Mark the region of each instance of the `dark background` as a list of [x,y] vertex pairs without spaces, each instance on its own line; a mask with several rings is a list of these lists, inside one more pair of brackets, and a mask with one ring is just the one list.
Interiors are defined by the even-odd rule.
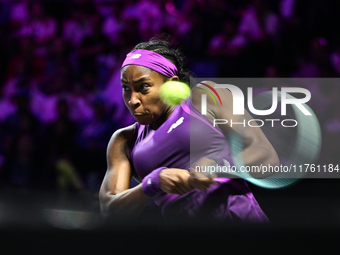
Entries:
[[[16,239],[37,240],[46,236],[46,245],[40,247],[48,249],[57,237],[80,246],[81,240],[106,240],[108,233],[117,229],[114,222],[103,223],[99,216],[98,191],[106,169],[105,149],[111,134],[118,129],[134,122],[122,100],[119,79],[120,66],[126,55],[137,43],[148,40],[156,35],[167,34],[175,45],[180,46],[186,58],[187,65],[194,77],[298,77],[337,78],[340,74],[339,2],[329,0],[297,1],[273,0],[160,0],[156,1],[140,0],[117,1],[111,0],[41,0],[1,0],[0,8],[0,228],[11,242],[6,242],[12,249],[16,247]],[[292,186],[278,190],[269,190],[249,185],[259,203],[272,222],[271,227],[249,226],[215,226],[203,230],[212,231],[216,234],[208,237],[207,243],[212,242],[214,235],[222,242],[222,234],[242,247],[241,238],[248,232],[247,240],[260,244],[260,232],[270,241],[297,234],[300,239],[314,241],[320,236],[333,236],[340,223],[339,181],[328,179],[304,179]],[[323,84],[310,84],[312,97],[317,97],[317,103],[312,107],[319,117],[323,138],[322,151],[317,163],[339,163],[340,122],[339,86]],[[193,241],[190,226],[175,228],[169,232],[152,224],[160,219],[157,209],[151,204],[139,222],[130,223],[111,234],[118,240],[141,238],[138,229],[146,229],[147,234],[139,241],[159,237],[152,234],[156,228],[166,237],[180,235]],[[99,223],[85,234],[82,230],[60,230],[68,227],[49,224],[47,209],[55,209],[90,213]]]

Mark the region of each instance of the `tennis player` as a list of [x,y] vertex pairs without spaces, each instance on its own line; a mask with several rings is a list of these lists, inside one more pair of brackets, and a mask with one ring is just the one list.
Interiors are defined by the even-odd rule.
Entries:
[[[199,112],[202,89],[193,89],[191,97],[178,106],[172,106],[164,104],[159,97],[160,86],[166,81],[179,81],[190,84],[190,76],[183,68],[183,60],[180,53],[176,49],[172,48],[169,42],[160,40],[153,40],[138,44],[128,55],[121,67],[121,81],[124,101],[137,123],[119,130],[114,133],[109,142],[107,152],[107,161],[108,167],[100,191],[100,202],[101,210],[104,215],[113,215],[137,218],[152,198],[159,207],[165,220],[179,220],[209,218],[228,221],[263,222],[269,221],[267,217],[261,209],[247,185],[243,179],[202,177],[198,173],[190,174],[189,169],[194,165],[210,164],[209,160],[219,163],[226,162],[233,164],[228,145],[227,138],[231,133],[237,131],[228,125],[213,127],[212,119],[230,119],[232,115],[232,96],[230,91],[226,89],[216,89],[223,101],[223,107],[217,106],[208,97],[207,106],[208,115],[204,116]],[[243,153],[245,165],[275,163],[278,159],[274,150],[259,128],[254,128],[243,134],[243,138],[246,143],[246,148]],[[132,176],[141,183],[137,187],[129,188]],[[213,82],[206,82],[212,86]]]

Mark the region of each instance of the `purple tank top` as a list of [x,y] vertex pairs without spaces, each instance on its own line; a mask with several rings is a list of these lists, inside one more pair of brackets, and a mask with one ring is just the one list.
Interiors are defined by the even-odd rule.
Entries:
[[[135,122],[135,129],[130,148],[130,155],[137,177],[141,180],[153,170],[160,167],[187,169],[195,162],[202,157],[213,158],[229,158],[229,147],[226,139],[221,130],[217,127],[213,127],[212,123],[195,108],[190,100],[187,101],[176,107],[167,120],[156,130],[151,129],[150,125],[141,125]],[[248,187],[245,181],[240,179],[217,178],[218,183],[211,185],[207,191],[193,190],[183,195],[168,194],[164,193],[156,197],[155,201],[161,208],[163,215],[166,219],[189,218],[211,216],[218,219],[226,219],[265,222],[267,218],[259,206]]]

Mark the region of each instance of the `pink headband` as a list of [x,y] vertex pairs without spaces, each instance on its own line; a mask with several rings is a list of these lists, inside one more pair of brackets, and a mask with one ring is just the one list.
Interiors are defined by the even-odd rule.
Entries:
[[121,67],[122,68],[127,65],[138,65],[142,66],[147,67],[165,76],[169,77],[176,76],[178,75],[178,71],[175,65],[170,61],[161,55],[155,52],[147,50],[139,49],[131,52],[127,54],[127,56]]

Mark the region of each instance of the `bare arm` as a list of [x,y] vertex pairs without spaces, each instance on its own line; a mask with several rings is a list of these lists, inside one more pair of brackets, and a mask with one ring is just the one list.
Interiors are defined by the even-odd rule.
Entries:
[[[226,89],[215,89],[221,98],[223,106],[219,105],[216,106],[211,98],[207,97],[208,118],[213,122],[214,119],[224,119],[228,120],[228,124],[219,125],[219,127],[228,139],[233,133],[237,133],[243,141],[245,146],[242,152],[242,158],[245,165],[269,165],[267,164],[276,165],[280,163],[276,152],[262,131],[260,127],[251,127],[240,125],[235,125],[231,126],[231,118],[234,124],[236,122],[243,122],[247,123],[251,118],[250,114],[246,110],[244,115],[233,115],[233,98],[231,92]],[[201,98],[202,90],[198,89],[193,89],[192,98],[193,103],[196,108],[200,109],[201,103]],[[214,82],[203,82],[214,87]]]
[[148,197],[142,192],[140,184],[133,188],[129,188],[132,172],[131,165],[128,156],[128,145],[133,133],[134,127],[133,125],[126,128],[116,131],[111,138],[107,150],[107,171],[101,186],[99,195],[101,211],[103,215],[113,215],[119,217],[123,216],[136,218],[143,210],[147,204],[150,198]]

